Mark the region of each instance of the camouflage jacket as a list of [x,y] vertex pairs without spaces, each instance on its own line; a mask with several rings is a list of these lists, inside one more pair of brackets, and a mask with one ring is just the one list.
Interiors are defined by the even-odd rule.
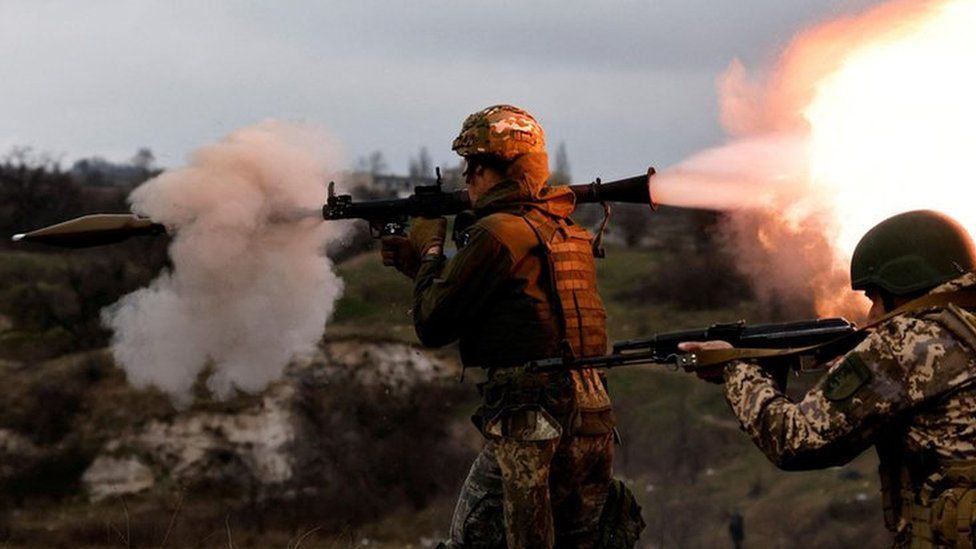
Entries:
[[[778,389],[773,379],[756,365],[740,362],[729,365],[725,372],[725,395],[740,424],[766,456],[781,468],[791,470],[822,468],[846,463],[871,445],[883,443],[906,455],[924,456],[937,462],[976,459],[976,377],[972,331],[947,309],[916,312],[897,316],[878,325],[855,349],[830,363],[826,375],[798,402],[793,402]],[[969,273],[932,291],[943,292],[976,285],[976,274]]]
[[500,182],[474,203],[477,219],[464,233],[465,244],[453,258],[429,258],[423,261],[415,278],[413,315],[416,332],[425,345],[438,346],[459,340],[462,361],[466,367],[516,367],[530,360],[560,355],[560,330],[557,315],[550,307],[547,267],[538,253],[539,243],[535,233],[518,215],[528,209],[537,209],[554,218],[565,218],[574,210],[575,201],[572,192],[564,188],[546,188],[533,193],[534,184],[512,179]]

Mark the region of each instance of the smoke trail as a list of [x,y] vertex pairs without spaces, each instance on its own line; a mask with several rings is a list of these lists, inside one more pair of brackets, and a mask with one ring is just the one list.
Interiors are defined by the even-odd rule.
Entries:
[[[723,124],[731,139],[726,145],[699,153],[658,175],[654,184],[654,198],[663,204],[729,211],[722,235],[736,256],[738,268],[751,280],[758,296],[779,314],[840,314],[857,319],[864,314],[866,299],[849,291],[847,269],[850,251],[838,240],[850,219],[841,219],[837,202],[838,188],[816,176],[826,170],[811,163],[814,144],[809,109],[822,92],[822,83],[842,68],[854,53],[881,43],[895,42],[912,33],[945,2],[900,0],[877,7],[857,16],[835,20],[798,34],[781,55],[776,65],[761,78],[752,77],[738,61],[733,62],[719,83]],[[848,143],[852,157],[871,147],[869,142]],[[865,165],[861,174],[878,173],[875,166]],[[864,200],[847,208],[865,208]]]
[[757,209],[779,207],[800,202],[807,192],[808,165],[805,135],[798,134],[768,134],[737,139],[724,146],[703,151],[655,175],[653,191],[655,200],[663,204],[685,207],[724,210]]
[[719,240],[733,251],[736,268],[751,281],[754,292],[769,316],[808,316],[814,312],[859,318],[864,311],[856,295],[843,291],[848,279],[845,265],[841,263],[830,243],[836,228],[822,195],[809,182],[808,138],[803,134],[783,132],[739,138],[724,146],[704,151],[659,174],[654,184],[654,197],[661,203],[678,206],[728,211],[719,228]]
[[126,296],[103,312],[103,321],[114,330],[112,354],[126,369],[130,382],[137,386],[156,385],[184,404],[197,377],[204,368],[213,368],[208,384],[218,397],[227,397],[235,388],[255,392],[277,377],[293,356],[314,349],[343,287],[322,250],[328,241],[341,237],[346,227],[297,214],[313,211],[325,201],[325,183],[337,161],[336,148],[328,138],[310,128],[271,121],[235,131],[218,143],[204,147],[193,153],[188,166],[166,172],[140,186],[129,196],[133,211],[167,225],[176,233],[169,251],[174,266],[146,287]]

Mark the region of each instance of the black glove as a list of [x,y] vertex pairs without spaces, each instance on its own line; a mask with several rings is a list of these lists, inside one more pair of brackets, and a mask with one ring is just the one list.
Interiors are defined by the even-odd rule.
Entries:
[[407,237],[399,236],[384,236],[381,240],[381,255],[384,265],[394,267],[399,271],[409,277],[414,278],[419,268],[420,258],[410,241]]

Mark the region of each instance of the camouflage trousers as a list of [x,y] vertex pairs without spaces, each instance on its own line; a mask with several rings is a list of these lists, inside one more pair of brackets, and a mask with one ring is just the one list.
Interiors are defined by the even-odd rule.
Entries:
[[[594,436],[565,436],[553,441],[552,451],[547,452],[536,445],[511,439],[488,440],[473,464],[459,495],[451,526],[449,548],[591,548],[597,543],[600,517],[612,475],[613,443],[612,434]],[[506,451],[503,455],[516,456],[515,463],[499,464],[499,447],[503,444],[525,445]]]

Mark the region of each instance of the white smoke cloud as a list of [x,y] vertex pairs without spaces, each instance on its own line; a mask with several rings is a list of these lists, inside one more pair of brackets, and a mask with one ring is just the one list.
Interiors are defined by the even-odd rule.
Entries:
[[220,142],[197,149],[187,166],[166,172],[140,186],[129,196],[133,211],[166,225],[175,236],[169,251],[174,265],[146,287],[126,296],[103,312],[103,320],[114,332],[112,350],[116,359],[125,367],[130,382],[137,386],[155,385],[185,404],[198,373],[208,366],[214,370],[207,383],[218,397],[227,397],[236,388],[246,391],[258,390],[277,377],[292,357],[312,350],[319,341],[343,287],[324,251],[325,245],[345,233],[346,224],[324,223],[315,213],[325,200],[325,183],[338,165],[337,147],[327,136],[308,127],[268,121],[233,132]]

